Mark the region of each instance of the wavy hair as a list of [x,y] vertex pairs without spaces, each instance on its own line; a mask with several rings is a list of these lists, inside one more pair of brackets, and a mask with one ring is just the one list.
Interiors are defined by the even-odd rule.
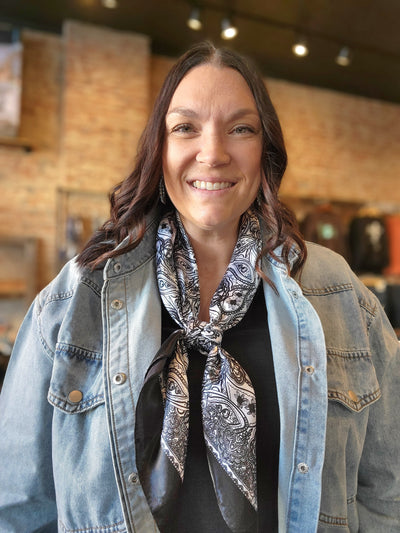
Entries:
[[[261,121],[263,142],[261,163],[264,175],[255,208],[267,227],[268,237],[261,255],[268,253],[273,254],[273,249],[282,244],[281,258],[293,276],[300,269],[306,259],[306,248],[298,228],[295,216],[278,198],[278,192],[287,164],[287,155],[280,123],[261,75],[250,61],[237,53],[228,49],[216,48],[211,42],[202,42],[189,49],[173,66],[166,77],[146,126],[139,141],[134,170],[122,182],[115,186],[110,195],[110,218],[95,232],[78,257],[78,264],[95,269],[107,259],[124,253],[136,247],[142,239],[146,228],[146,216],[157,203],[164,209],[159,198],[159,183],[162,172],[162,153],[166,131],[165,118],[173,95],[180,82],[189,71],[197,66],[207,64],[235,69],[243,76],[252,92]],[[296,261],[290,270],[289,254],[293,244],[297,245],[298,252]],[[127,237],[125,244],[115,249]]]

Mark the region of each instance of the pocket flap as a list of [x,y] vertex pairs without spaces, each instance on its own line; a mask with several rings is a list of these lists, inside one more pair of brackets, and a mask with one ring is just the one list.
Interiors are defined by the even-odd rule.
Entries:
[[380,397],[381,393],[374,366],[371,358],[368,352],[342,352],[334,350],[328,350],[328,399],[340,402],[352,411],[359,412],[373,402],[377,401]]
[[55,407],[69,413],[73,414],[86,411],[104,402],[104,396],[102,376],[102,354],[94,352],[66,344],[58,344],[55,352],[53,368],[48,394],[48,401]]

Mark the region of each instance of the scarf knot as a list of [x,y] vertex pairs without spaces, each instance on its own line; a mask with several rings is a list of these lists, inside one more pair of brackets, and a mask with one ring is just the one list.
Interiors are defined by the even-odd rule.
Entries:
[[201,321],[190,321],[185,328],[185,334],[184,341],[187,347],[196,349],[205,355],[208,355],[214,347],[221,347],[223,332],[218,325]]

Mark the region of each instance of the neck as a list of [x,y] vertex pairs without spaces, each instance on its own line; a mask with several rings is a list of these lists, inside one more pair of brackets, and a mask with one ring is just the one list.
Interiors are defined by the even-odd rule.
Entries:
[[208,322],[209,320],[209,308],[211,300],[223,277],[230,262],[235,245],[237,241],[237,228],[233,227],[231,232],[222,234],[207,232],[192,232],[188,234],[195,254],[199,277],[200,293],[200,308],[199,319]]

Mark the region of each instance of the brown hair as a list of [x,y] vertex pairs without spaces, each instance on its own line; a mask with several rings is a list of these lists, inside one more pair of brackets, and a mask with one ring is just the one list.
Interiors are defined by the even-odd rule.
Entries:
[[[261,189],[256,205],[259,214],[266,224],[269,236],[262,253],[272,253],[276,246],[283,244],[283,260],[289,269],[289,252],[293,244],[297,244],[300,252],[291,274],[295,274],[305,261],[306,251],[304,242],[297,228],[297,224],[294,214],[281,203],[278,197],[278,191],[287,163],[287,156],[280,123],[262,78],[250,61],[233,51],[226,49],[218,49],[208,42],[203,42],[192,47],[177,61],[168,74],[157,98],[152,112],[139,142],[135,167],[131,174],[113,189],[110,195],[110,217],[98,231],[94,234],[78,257],[78,264],[95,268],[106,259],[122,254],[136,247],[142,239],[145,231],[145,217],[159,201],[159,183],[162,172],[162,152],[165,136],[165,118],[173,95],[180,82],[191,69],[199,65],[208,64],[235,69],[243,76],[253,94],[262,124],[263,143],[261,164],[266,178],[262,180]],[[124,246],[115,249],[128,235],[129,238]]]

